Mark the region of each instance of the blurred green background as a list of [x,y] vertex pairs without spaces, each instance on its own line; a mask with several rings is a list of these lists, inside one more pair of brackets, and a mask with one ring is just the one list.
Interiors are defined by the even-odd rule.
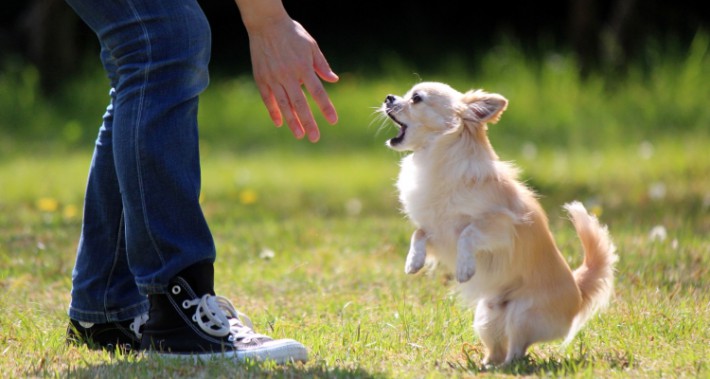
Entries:
[[[321,142],[296,141],[288,130],[274,128],[252,81],[246,35],[232,1],[200,1],[213,27],[212,85],[202,94],[199,112],[203,182],[201,202],[221,256],[216,275],[226,279],[217,291],[240,301],[263,327],[301,340],[314,350],[314,377],[333,368],[344,377],[426,377],[434,369],[443,377],[479,373],[481,362],[461,357],[464,341],[476,343],[469,321],[453,307],[438,277],[414,278],[403,275],[401,267],[412,226],[400,213],[394,184],[401,155],[383,145],[397,130],[375,112],[387,94],[402,94],[418,81],[443,81],[462,91],[476,87],[504,95],[511,103],[498,124],[490,126],[491,142],[503,160],[512,160],[522,168],[522,180],[539,192],[559,244],[573,268],[582,260],[576,239],[560,208],[563,203],[578,198],[609,227],[619,250],[617,297],[609,313],[579,337],[572,356],[557,364],[558,352],[539,348],[520,373],[547,376],[626,377],[701,376],[708,372],[708,272],[710,263],[710,19],[701,1],[575,0],[519,3],[463,1],[442,2],[285,0],[286,8],[314,35],[341,81],[325,85],[341,117],[337,125],[328,125],[319,115]],[[84,187],[94,141],[108,100],[108,82],[99,64],[97,40],[62,0],[9,1],[0,4],[0,317],[0,343],[4,345],[0,370],[14,376],[64,376],[85,372],[85,376],[147,376],[204,376],[204,366],[137,365],[96,364],[104,358],[64,348],[65,313],[76,246],[79,237]],[[240,376],[236,367],[216,376]],[[297,369],[283,376],[309,377]]]
[[[696,0],[674,2],[621,0],[595,1],[583,0],[522,4],[501,9],[499,4],[467,1],[425,6],[403,1],[380,2],[370,1],[333,3],[326,1],[286,1],[286,7],[315,37],[342,81],[327,87],[340,114],[339,125],[331,127],[320,118],[323,138],[315,147],[293,139],[288,131],[274,129],[253,85],[250,73],[247,38],[233,2],[201,1],[213,28],[212,84],[202,98],[200,116],[203,146],[238,152],[277,148],[313,151],[377,150],[393,132],[373,113],[387,93],[402,93],[418,81],[443,80],[460,90],[480,88],[505,95],[511,104],[500,125],[491,129],[497,148],[512,151],[567,147],[591,150],[603,146],[631,145],[635,149],[646,140],[707,138],[710,116],[708,15]],[[62,0],[37,0],[0,4],[0,158],[30,152],[70,149],[90,150],[108,97],[108,83],[99,65],[97,40]]]
[[[296,167],[299,155],[313,182],[313,201],[302,204],[305,208],[327,200],[328,180],[352,175],[346,163],[353,159],[371,162],[379,180],[394,180],[398,155],[383,146],[397,131],[375,112],[387,94],[402,94],[418,81],[445,81],[461,91],[477,87],[506,96],[511,102],[500,123],[490,128],[491,140],[503,159],[516,161],[523,169],[525,181],[544,194],[545,205],[554,207],[573,198],[583,198],[623,217],[628,206],[636,207],[631,222],[642,220],[655,223],[669,207],[684,214],[696,231],[710,231],[710,156],[704,152],[710,140],[710,36],[707,16],[696,1],[557,1],[499,9],[499,4],[466,2],[424,7],[406,2],[344,2],[335,9],[330,1],[285,1],[286,8],[315,36],[341,81],[326,85],[341,118],[337,125],[329,125],[317,114],[323,134],[318,144],[295,140],[288,130],[274,128],[253,83],[249,66],[247,37],[234,3],[201,1],[213,29],[212,83],[202,96],[199,114],[202,154],[207,178],[213,166],[270,156]],[[9,168],[0,174],[0,205],[15,202],[58,197],[53,187],[14,184],[10,172],[18,172],[26,159],[49,160],[76,155],[87,161],[108,99],[108,84],[99,62],[96,38],[62,0],[0,4],[0,163]],[[372,203],[364,208],[397,211],[389,183],[375,183],[355,174],[349,186],[372,193],[361,200]],[[67,200],[80,209],[80,190]],[[65,177],[84,182],[84,170]],[[314,164],[325,159],[340,166]],[[334,193],[334,202],[343,201]]]

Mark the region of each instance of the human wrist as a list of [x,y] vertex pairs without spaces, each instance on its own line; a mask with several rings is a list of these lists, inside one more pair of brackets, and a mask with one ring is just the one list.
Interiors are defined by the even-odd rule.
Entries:
[[266,25],[270,25],[289,17],[281,1],[282,0],[235,0],[240,12],[243,24],[244,24],[248,31],[256,30]]

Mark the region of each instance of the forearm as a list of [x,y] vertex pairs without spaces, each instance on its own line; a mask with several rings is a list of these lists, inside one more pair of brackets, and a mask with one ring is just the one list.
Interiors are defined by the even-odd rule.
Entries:
[[257,29],[263,26],[272,24],[279,20],[289,17],[283,5],[281,0],[235,0],[240,12],[244,24],[248,31]]

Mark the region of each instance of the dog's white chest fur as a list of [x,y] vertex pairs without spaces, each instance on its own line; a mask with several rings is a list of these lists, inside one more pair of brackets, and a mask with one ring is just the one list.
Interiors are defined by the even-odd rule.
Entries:
[[[473,157],[462,155],[458,161],[443,162],[432,158],[428,153],[420,151],[406,156],[402,161],[397,186],[403,210],[417,228],[423,230],[426,235],[426,246],[430,247],[432,255],[453,270],[463,269],[457,265],[458,248],[463,231],[475,220],[483,221],[487,215],[505,213],[513,223],[520,222],[525,215],[522,204],[502,204],[499,191],[500,182],[516,175],[515,168],[507,163],[498,161],[480,161]],[[519,189],[511,182],[513,192]],[[495,191],[490,188],[495,181]],[[527,193],[526,188],[518,188]]]
[[[418,228],[425,229],[430,238],[430,244],[439,250],[444,249],[442,245],[455,246],[455,239],[465,222],[464,218],[471,217],[463,211],[461,202],[466,202],[465,209],[482,208],[474,197],[455,193],[460,184],[438,178],[432,178],[433,174],[430,168],[418,166],[413,153],[403,158],[397,185],[402,206],[405,213]],[[450,176],[440,171],[436,176]]]

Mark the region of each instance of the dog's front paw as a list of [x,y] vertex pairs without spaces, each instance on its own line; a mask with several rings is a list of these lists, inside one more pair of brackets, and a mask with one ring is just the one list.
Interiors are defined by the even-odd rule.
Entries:
[[410,274],[414,274],[420,271],[424,267],[426,259],[426,253],[419,251],[414,250],[416,249],[411,249],[408,254],[406,259],[405,266],[405,273]]
[[420,271],[425,264],[426,258],[426,245],[427,237],[425,232],[421,229],[416,229],[411,238],[410,249],[406,258],[405,269],[406,274],[414,274]]
[[472,254],[459,254],[457,258],[457,264],[456,277],[458,282],[463,283],[468,281],[475,275],[476,267],[475,259]]

